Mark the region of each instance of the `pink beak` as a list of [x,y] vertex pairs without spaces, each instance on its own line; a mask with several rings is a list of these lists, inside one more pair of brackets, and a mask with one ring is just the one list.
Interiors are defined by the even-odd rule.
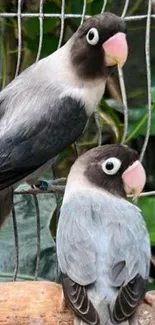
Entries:
[[145,171],[141,163],[138,160],[135,162],[130,166],[125,171],[122,175],[122,179],[124,184],[124,188],[127,194],[133,194],[134,196],[138,196],[141,192],[142,191],[146,181],[146,176]]
[[121,67],[123,66],[127,59],[128,53],[128,47],[126,39],[126,34],[121,32],[119,32],[113,36],[106,41],[102,46],[104,50],[105,54],[105,62],[106,66],[112,66],[117,64],[118,65]]

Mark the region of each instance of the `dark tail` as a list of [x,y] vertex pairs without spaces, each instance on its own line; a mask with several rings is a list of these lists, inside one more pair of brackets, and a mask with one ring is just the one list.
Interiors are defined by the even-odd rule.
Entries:
[[112,315],[112,319],[116,325],[117,324],[120,323],[126,320],[130,317],[132,316],[146,292],[147,280],[142,278],[138,273],[135,278],[129,282],[126,286],[121,287],[115,302],[114,309]]
[[13,205],[13,189],[14,188],[10,187],[5,189],[1,191],[0,192],[0,228],[1,228],[4,222],[9,215],[12,209]]

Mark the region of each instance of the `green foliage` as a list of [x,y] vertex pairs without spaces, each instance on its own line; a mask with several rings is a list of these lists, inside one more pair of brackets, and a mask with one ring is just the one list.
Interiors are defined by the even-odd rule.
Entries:
[[142,211],[143,215],[147,225],[147,229],[148,228],[152,244],[155,244],[155,197],[151,196],[149,197],[145,197],[139,198],[138,203],[138,205]]
[[[144,107],[133,108],[129,110],[129,122],[128,133],[128,137],[126,140],[126,142],[134,138],[136,138],[140,135],[144,135],[146,134],[147,126],[147,121],[148,113],[147,109],[148,109],[146,106]],[[150,135],[155,135],[155,109],[154,111],[155,105],[155,87],[152,87],[151,93],[152,95],[152,111],[151,113],[152,117],[151,122],[151,126]]]

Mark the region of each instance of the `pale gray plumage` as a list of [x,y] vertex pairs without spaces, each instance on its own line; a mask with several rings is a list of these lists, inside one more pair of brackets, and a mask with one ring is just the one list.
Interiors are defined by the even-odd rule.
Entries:
[[[92,189],[78,192],[77,189],[63,205],[59,221],[58,230],[59,234],[57,244],[58,253],[60,266],[63,273],[67,273],[74,281],[83,285],[87,285],[95,281],[104,273],[104,278],[100,279],[99,283],[95,284],[97,291],[105,296],[110,297],[116,291],[112,287],[109,293],[109,284],[115,287],[119,286],[123,283],[125,284],[135,277],[137,270],[137,262],[138,268],[142,277],[147,277],[149,271],[148,256],[150,254],[148,234],[142,217],[139,208],[123,199],[109,195],[104,191],[102,193]],[[122,261],[126,261],[126,265],[120,273],[116,266]],[[101,286],[102,281],[104,281],[104,286]],[[139,241],[142,243],[139,248]]]
[[[57,251],[60,268],[63,273],[68,275],[70,279],[84,287],[85,285],[88,296],[98,312],[101,325],[114,324],[109,318],[107,306],[109,304],[112,310],[120,287],[125,286],[138,274],[144,279],[148,279],[150,260],[150,243],[149,236],[140,209],[123,198],[110,194],[103,188],[96,186],[87,179],[84,172],[86,165],[82,156],[74,165],[71,170],[69,177],[61,210],[57,233]],[[121,324],[134,324],[135,320],[131,318]]]

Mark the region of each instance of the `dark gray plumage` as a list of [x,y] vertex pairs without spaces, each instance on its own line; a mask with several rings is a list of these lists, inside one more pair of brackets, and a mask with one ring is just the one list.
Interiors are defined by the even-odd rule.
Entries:
[[[0,190],[7,190],[1,194],[0,192],[0,226],[4,220],[6,213],[6,209],[9,210],[7,202],[3,200],[4,193],[9,196],[8,200],[10,200],[12,195],[12,190],[8,191],[8,187],[17,186],[19,182],[27,180],[31,182],[38,178],[45,168],[49,167],[52,163],[53,158],[67,146],[72,143],[80,136],[84,129],[88,118],[95,110],[104,92],[106,80],[109,72],[109,66],[116,65],[120,61],[124,64],[127,54],[127,47],[125,37],[125,24],[122,19],[110,13],[107,13],[88,19],[78,30],[65,45],[51,55],[34,64],[23,72],[4,89],[0,94]],[[105,42],[116,35],[119,39],[118,56],[116,47],[117,41],[116,37],[114,58],[106,54],[106,47],[102,48]],[[123,57],[120,49],[120,37],[125,50]],[[89,35],[89,30],[93,27],[93,33]]]
[[150,260],[150,245],[149,236],[140,209],[125,199],[127,193],[132,192],[138,194],[143,188],[145,181],[145,173],[143,168],[138,160],[138,156],[136,152],[126,146],[120,145],[107,145],[99,148],[92,149],[78,159],[72,167],[68,179],[60,215],[57,233],[57,251],[58,259],[63,278],[62,283],[65,299],[78,316],[85,322],[91,325],[94,324],[108,325],[115,324],[133,325],[136,321],[132,317],[140,302],[143,299],[149,274]]

